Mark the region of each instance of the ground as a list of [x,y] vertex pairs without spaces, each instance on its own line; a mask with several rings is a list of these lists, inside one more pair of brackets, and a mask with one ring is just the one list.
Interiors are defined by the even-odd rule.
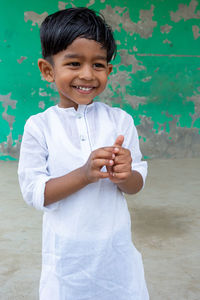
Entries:
[[[175,160],[155,160],[149,161],[149,175],[144,190],[135,196],[127,196],[132,222],[133,241],[143,257],[146,278],[151,300],[200,300],[200,294],[200,250],[200,217],[200,159],[177,159]],[[41,232],[42,214],[24,203],[19,188],[17,178],[17,162],[0,162],[0,180],[1,184],[0,195],[1,206],[0,231],[1,240],[0,247],[1,258],[0,263],[0,280],[1,284],[0,299],[7,300],[37,300],[41,260]]]

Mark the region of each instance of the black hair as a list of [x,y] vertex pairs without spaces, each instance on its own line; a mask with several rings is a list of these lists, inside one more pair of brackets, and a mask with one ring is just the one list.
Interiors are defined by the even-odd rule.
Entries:
[[80,37],[93,40],[101,44],[103,48],[107,49],[107,62],[109,62],[116,56],[116,52],[117,48],[116,45],[111,27],[106,23],[104,18],[101,14],[97,14],[94,10],[89,9],[85,7],[79,7],[75,8],[71,8],[59,11],[46,17],[41,26],[40,31],[40,35],[42,50],[42,54],[43,58],[49,60],[51,63],[52,61],[51,57],[61,51],[65,50],[76,38]]

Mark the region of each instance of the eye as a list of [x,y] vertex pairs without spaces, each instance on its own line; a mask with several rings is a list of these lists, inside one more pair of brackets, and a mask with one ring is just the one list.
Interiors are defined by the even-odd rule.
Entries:
[[69,66],[74,67],[79,67],[80,65],[80,63],[78,62],[70,62],[65,65]]
[[105,64],[99,63],[95,63],[94,66],[94,68],[99,69],[105,68]]

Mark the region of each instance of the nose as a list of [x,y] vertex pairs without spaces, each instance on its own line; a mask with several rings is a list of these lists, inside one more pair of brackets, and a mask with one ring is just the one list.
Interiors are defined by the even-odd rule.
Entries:
[[94,71],[92,67],[92,66],[87,65],[83,65],[81,69],[80,68],[79,78],[82,79],[89,81],[93,80],[94,78]]

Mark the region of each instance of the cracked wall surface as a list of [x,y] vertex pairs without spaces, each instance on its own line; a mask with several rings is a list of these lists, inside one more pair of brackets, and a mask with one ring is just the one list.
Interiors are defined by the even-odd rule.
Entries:
[[41,55],[39,36],[39,27],[46,16],[58,10],[70,7],[85,6],[100,12],[104,15],[108,23],[112,26],[117,43],[118,49],[117,57],[113,63],[114,68],[109,80],[107,88],[97,100],[122,108],[132,115],[138,129],[141,147],[145,158],[169,158],[200,157],[200,151],[200,1],[194,0],[161,1],[131,0],[122,1],[88,0],[75,0],[66,2],[58,1],[40,1],[28,2],[24,0],[13,0],[11,10],[11,3],[2,4],[0,15],[0,65],[1,69],[0,92],[0,160],[7,160],[18,159],[21,139],[25,122],[29,116],[42,111],[59,101],[55,85],[45,82],[38,71],[37,60]]

